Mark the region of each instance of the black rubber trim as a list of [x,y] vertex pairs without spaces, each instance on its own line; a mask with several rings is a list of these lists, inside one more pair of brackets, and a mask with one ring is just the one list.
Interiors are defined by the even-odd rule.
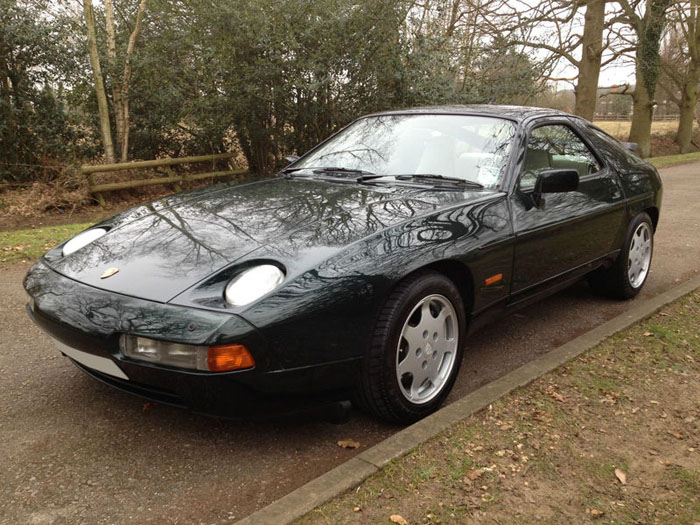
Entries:
[[165,404],[181,408],[186,408],[186,405],[180,396],[170,391],[164,390],[122,379],[102,373],[87,367],[76,361],[71,359],[76,366],[91,377],[107,385],[137,396]]

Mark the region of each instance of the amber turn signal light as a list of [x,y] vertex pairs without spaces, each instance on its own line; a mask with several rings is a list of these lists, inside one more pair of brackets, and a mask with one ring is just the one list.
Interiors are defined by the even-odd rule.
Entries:
[[256,365],[254,359],[247,348],[243,345],[237,344],[231,344],[227,345],[219,345],[209,347],[207,353],[207,363],[209,371],[218,372],[230,371],[251,368]]
[[503,275],[499,273],[499,274],[494,275],[485,279],[485,285],[488,286],[503,280]]

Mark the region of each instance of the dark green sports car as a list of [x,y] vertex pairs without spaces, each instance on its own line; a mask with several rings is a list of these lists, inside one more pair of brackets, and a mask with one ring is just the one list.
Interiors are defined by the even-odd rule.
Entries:
[[541,107],[461,106],[394,111],[362,117],[292,163],[277,176],[240,183],[223,184],[173,195],[126,211],[87,230],[48,252],[28,273],[24,286],[31,297],[28,313],[78,367],[107,384],[147,398],[200,412],[233,417],[288,410],[351,399],[380,418],[403,423],[415,421],[440,407],[456,379],[469,332],[496,315],[521,307],[587,276],[594,289],[624,300],[637,294],[648,276],[663,187],[656,170],[588,121]]

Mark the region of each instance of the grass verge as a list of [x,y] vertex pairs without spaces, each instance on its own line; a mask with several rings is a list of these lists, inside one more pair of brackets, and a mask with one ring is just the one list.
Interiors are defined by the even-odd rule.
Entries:
[[33,229],[4,232],[0,232],[0,265],[7,265],[22,261],[33,261],[58,244],[90,226],[90,223],[51,226]]
[[693,153],[674,155],[655,157],[650,158],[647,160],[657,168],[669,167],[670,166],[688,163],[700,160],[700,152],[693,152]]
[[331,523],[667,523],[695,525],[700,519],[700,336],[697,329],[700,316],[700,292],[696,292],[668,306],[650,318],[614,336],[578,358],[509,395],[424,444],[405,457],[395,461],[351,491],[314,510],[299,521],[304,524]]
[[[631,125],[631,115],[630,120],[622,121],[593,121],[594,124],[608,133],[622,140],[629,136]],[[678,124],[678,120],[673,121],[656,121],[652,122],[651,131],[651,135],[659,135],[673,133],[677,132]],[[697,126],[693,127],[697,130]]]

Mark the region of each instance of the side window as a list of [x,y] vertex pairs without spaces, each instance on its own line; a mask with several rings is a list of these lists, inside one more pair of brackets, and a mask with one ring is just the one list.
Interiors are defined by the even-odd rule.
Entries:
[[528,141],[523,172],[519,182],[520,189],[524,190],[533,189],[538,175],[541,171],[551,169],[574,169],[578,171],[580,177],[600,171],[600,166],[594,155],[575,133],[569,127],[562,125],[545,125],[534,129],[531,133]]

